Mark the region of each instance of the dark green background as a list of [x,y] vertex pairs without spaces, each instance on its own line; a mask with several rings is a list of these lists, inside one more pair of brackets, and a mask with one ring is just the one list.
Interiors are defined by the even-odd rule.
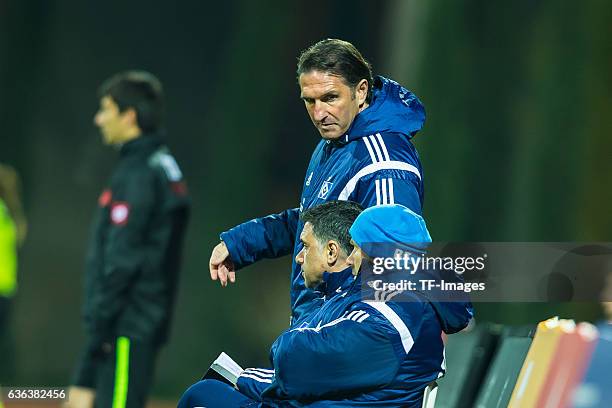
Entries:
[[[248,0],[163,2],[0,0],[0,161],[12,164],[21,172],[30,234],[21,254],[20,289],[15,299],[12,328],[16,344],[14,385],[66,385],[84,338],[79,320],[84,246],[96,199],[115,160],[116,152],[102,146],[92,121],[97,105],[95,91],[100,82],[118,70],[140,68],[152,71],[163,81],[167,94],[169,143],[188,179],[194,203],[172,341],[161,356],[155,389],[157,397],[172,399],[197,378],[220,351],[226,351],[245,366],[266,364],[268,345],[288,323],[289,258],[264,262],[240,272],[237,285],[223,290],[209,280],[208,259],[220,231],[247,219],[297,205],[305,168],[318,136],[299,100],[294,71],[298,52],[320,38],[339,37],[353,42],[373,64],[375,71],[398,80],[418,95],[427,107],[427,124],[414,140],[424,164],[426,185],[425,215],[435,241],[610,241],[612,188],[612,3],[604,0],[570,1],[519,0],[511,3],[483,1],[257,1]],[[594,304],[478,305],[479,318],[509,323],[534,322],[554,314],[582,319],[597,319],[602,311]],[[8,356],[0,356],[0,366],[8,364]]]

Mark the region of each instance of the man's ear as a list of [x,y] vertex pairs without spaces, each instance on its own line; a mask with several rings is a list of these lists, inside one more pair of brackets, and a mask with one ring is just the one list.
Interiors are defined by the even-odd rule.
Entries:
[[131,125],[138,127],[137,116],[137,114],[134,108],[127,108],[122,114],[124,118],[124,120],[128,121]]
[[358,103],[360,107],[365,103],[367,97],[369,86],[367,79],[363,79],[357,84],[356,89],[356,95]]
[[329,240],[326,247],[326,256],[327,264],[330,265],[334,265],[338,259],[339,255],[340,248],[337,242],[332,240]]

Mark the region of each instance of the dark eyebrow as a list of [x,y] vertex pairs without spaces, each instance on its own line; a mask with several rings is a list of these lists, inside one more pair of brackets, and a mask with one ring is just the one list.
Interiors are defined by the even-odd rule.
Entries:
[[[336,91],[329,91],[324,94],[319,98],[317,99],[322,100],[324,100],[330,97],[336,97],[340,94]],[[315,98],[300,96],[300,100],[301,99],[304,101],[310,101],[315,99]]]
[[320,98],[323,99],[330,97],[338,96],[338,92],[334,91],[330,91],[326,93]]

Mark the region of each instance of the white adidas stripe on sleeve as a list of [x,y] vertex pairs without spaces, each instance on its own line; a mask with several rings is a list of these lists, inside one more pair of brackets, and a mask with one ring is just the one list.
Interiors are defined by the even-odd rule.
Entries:
[[378,133],[377,132],[376,137],[381,147],[383,153],[384,159],[384,160],[389,161],[390,161],[390,157],[387,149],[383,139],[380,133]]
[[264,383],[271,384],[273,380],[270,378],[262,378],[257,376],[257,375],[250,373],[243,373],[239,376],[241,377],[250,378],[262,383]]
[[373,163],[376,163],[377,161],[372,148],[369,141],[368,142],[368,138],[364,138],[361,140],[363,140],[369,153],[371,159]]
[[274,376],[274,370],[267,370],[255,368],[248,368],[244,370],[245,373],[249,373],[261,376],[261,377],[265,377],[269,378]]
[[370,136],[368,136],[376,153],[376,154],[378,161],[384,161],[385,159],[382,154],[381,149],[378,144],[377,139],[372,135]]
[[[338,200],[347,200],[350,195],[352,194],[356,187],[359,180],[368,175],[381,170],[401,170],[408,171],[416,175],[420,180],[421,176],[419,170],[414,166],[405,162],[395,161],[386,161],[384,162],[379,162],[373,163],[363,168],[352,177],[340,193]],[[377,200],[380,193],[379,193],[377,188]]]
[[388,204],[387,184],[387,179],[382,179],[382,204]]

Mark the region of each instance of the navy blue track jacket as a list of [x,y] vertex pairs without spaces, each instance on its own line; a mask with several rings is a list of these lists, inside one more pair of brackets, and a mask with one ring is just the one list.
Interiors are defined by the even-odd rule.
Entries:
[[353,277],[350,268],[342,272],[325,275],[324,301],[318,310],[305,317],[300,325],[289,329],[279,336],[271,348],[270,357],[273,369],[248,368],[237,380],[240,392],[262,403],[261,407],[350,407],[354,406],[421,407],[424,387],[444,374],[445,368],[442,332],[455,332],[466,327],[472,316],[472,308],[470,302],[431,302],[417,292],[410,293],[402,302],[363,301],[359,277]]
[[[373,83],[373,96],[370,106],[356,116],[347,134],[338,140],[321,140],[314,151],[306,173],[299,207],[243,223],[221,234],[236,268],[240,269],[263,258],[274,258],[293,253],[294,258],[301,249],[301,243],[298,239],[303,227],[299,219],[300,212],[329,200],[349,200],[357,202],[366,207],[383,204],[402,204],[421,215],[424,191],[422,167],[416,150],[410,140],[422,127],[425,120],[424,107],[416,96],[394,81],[378,76]],[[317,307],[315,292],[305,288],[300,266],[293,259],[291,283],[291,300],[292,324],[298,323],[301,318]]]

